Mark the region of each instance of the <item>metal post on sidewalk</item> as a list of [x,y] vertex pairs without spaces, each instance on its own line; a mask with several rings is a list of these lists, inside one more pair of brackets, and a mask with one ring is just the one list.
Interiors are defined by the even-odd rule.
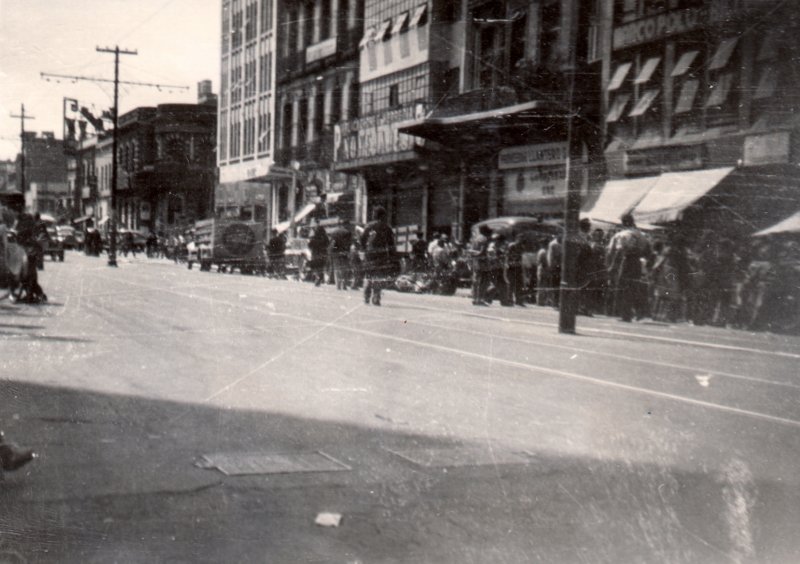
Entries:
[[559,333],[572,334],[576,333],[576,320],[579,303],[577,280],[577,262],[579,230],[579,216],[581,201],[582,176],[578,167],[581,157],[581,138],[575,134],[574,101],[577,59],[576,54],[577,29],[579,18],[580,1],[573,0],[570,5],[572,26],[569,26],[568,53],[567,146],[566,181],[567,191],[564,204],[565,227],[562,248],[562,273],[560,286],[559,313]]

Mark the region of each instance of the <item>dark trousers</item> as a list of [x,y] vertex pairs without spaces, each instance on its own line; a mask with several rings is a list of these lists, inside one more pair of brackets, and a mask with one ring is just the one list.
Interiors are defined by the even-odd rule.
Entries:
[[486,302],[486,296],[488,284],[488,272],[482,268],[474,268],[472,275],[472,292],[473,304],[484,303]]
[[346,289],[347,287],[349,276],[349,260],[347,254],[335,254],[331,256],[333,265],[334,276],[337,289]]
[[523,305],[525,300],[524,287],[524,279],[522,266],[509,266],[506,270],[506,275],[508,298],[507,298],[510,303],[515,303],[518,305]]

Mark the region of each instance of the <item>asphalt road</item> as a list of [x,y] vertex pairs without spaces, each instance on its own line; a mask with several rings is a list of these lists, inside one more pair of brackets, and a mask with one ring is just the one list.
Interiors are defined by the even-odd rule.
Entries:
[[[193,271],[163,260],[123,259],[115,270],[100,259],[70,253],[63,264],[47,262],[42,280],[51,302],[40,307],[0,302],[0,424],[10,438],[36,449],[41,458],[0,483],[0,562],[247,562],[438,563],[605,562],[792,563],[800,561],[800,432],[800,339],[711,328],[645,323],[623,324],[608,318],[578,318],[578,336],[557,334],[557,311],[540,308],[474,308],[466,298],[385,293],[382,307],[364,306],[360,293],[290,281]],[[248,466],[255,474],[229,476],[209,464]],[[314,524],[322,511],[343,516],[337,528]]]

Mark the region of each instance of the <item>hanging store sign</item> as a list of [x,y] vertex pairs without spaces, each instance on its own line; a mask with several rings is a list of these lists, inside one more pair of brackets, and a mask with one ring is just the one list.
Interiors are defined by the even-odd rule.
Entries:
[[641,19],[616,27],[613,34],[613,49],[617,50],[687,32],[698,29],[706,23],[708,15],[707,8],[697,8],[668,12]]
[[531,167],[556,164],[565,165],[568,157],[568,146],[566,142],[555,142],[551,143],[511,147],[500,151],[499,156],[498,168],[502,170],[516,168]]
[[336,125],[334,129],[334,162],[342,163],[386,155],[397,154],[412,150],[421,140],[411,135],[401,133],[398,128],[415,118],[415,107],[409,106],[375,115],[356,119]]

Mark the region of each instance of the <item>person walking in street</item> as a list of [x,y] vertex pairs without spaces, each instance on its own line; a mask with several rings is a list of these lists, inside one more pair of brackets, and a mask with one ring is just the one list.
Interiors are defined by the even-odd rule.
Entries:
[[366,281],[364,291],[364,300],[366,304],[381,305],[381,291],[391,276],[393,268],[392,262],[395,250],[394,234],[386,219],[386,210],[378,205],[373,212],[373,221],[366,226],[361,236],[360,244],[365,251],[365,269]]
[[[42,231],[39,227],[42,222],[36,221],[35,217],[27,213],[21,213],[17,219],[16,225],[17,243],[25,250],[27,261],[24,273],[20,280],[24,294],[23,301],[27,303],[38,303],[47,301],[47,297],[38,281],[39,262],[43,260]],[[45,228],[44,237],[48,236]]]
[[506,246],[504,275],[507,287],[507,302],[518,305],[525,308],[524,280],[522,259],[523,261],[523,235],[519,232],[514,239]]
[[329,238],[323,226],[317,225],[309,242],[309,249],[311,253],[311,269],[315,284],[315,286],[319,286],[324,282],[327,260],[327,255],[329,244]]
[[285,279],[285,257],[286,241],[283,235],[279,233],[274,227],[270,232],[270,238],[267,245],[267,249],[269,274],[272,278]]
[[547,261],[547,241],[542,241],[536,255],[536,304],[539,306],[546,306],[548,303],[548,294],[551,285],[549,269]]
[[621,219],[623,229],[610,240],[607,256],[607,261],[610,279],[614,294],[614,313],[619,316],[623,322],[630,322],[635,312],[638,319],[644,316],[643,306],[638,298],[642,288],[642,260],[650,255],[650,245],[644,234],[637,229],[632,215],[626,214]]
[[[492,292],[500,302],[502,306],[507,306],[514,305],[508,301],[508,290],[506,282],[504,269],[505,265],[505,239],[502,233],[496,232],[492,234],[487,250],[488,274],[489,280],[488,284]],[[494,296],[490,295],[487,301],[491,303]]]
[[548,305],[558,308],[560,301],[561,270],[562,264],[562,243],[558,236],[554,236],[548,244],[546,257],[550,281],[550,288],[548,291]]
[[668,235],[667,241],[656,257],[650,273],[653,289],[653,303],[651,313],[654,320],[672,323],[684,318],[685,300],[689,282],[689,263],[682,237],[675,231]]
[[337,290],[346,290],[348,285],[349,273],[349,254],[353,239],[352,231],[349,219],[344,219],[341,225],[334,229],[330,236],[329,253],[329,258],[332,263],[335,281]]
[[486,225],[481,225],[479,230],[473,237],[470,246],[469,254],[472,259],[472,304],[478,306],[484,306],[488,305],[486,293],[488,285],[488,272],[487,251],[491,234],[491,229]]
[[416,238],[411,245],[411,268],[413,273],[423,273],[427,271],[428,261],[428,244],[424,238],[424,234],[421,230],[416,233]]

